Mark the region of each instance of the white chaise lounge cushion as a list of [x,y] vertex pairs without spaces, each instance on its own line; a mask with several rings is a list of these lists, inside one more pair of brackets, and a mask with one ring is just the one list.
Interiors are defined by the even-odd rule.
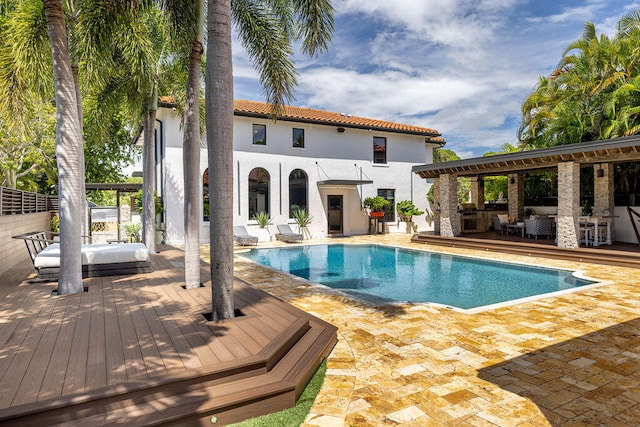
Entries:
[[[82,245],[82,265],[110,264],[129,262],[143,262],[149,260],[149,252],[146,246],[142,243],[133,243],[129,244],[90,244]],[[60,267],[60,248],[59,244],[51,244],[40,252],[36,257],[34,263],[35,268]]]

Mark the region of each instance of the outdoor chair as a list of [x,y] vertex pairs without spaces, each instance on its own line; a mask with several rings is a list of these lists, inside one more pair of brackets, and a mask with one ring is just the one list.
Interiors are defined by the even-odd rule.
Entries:
[[298,233],[293,232],[288,224],[282,224],[277,226],[279,232],[275,236],[277,240],[282,241],[289,243],[302,242],[303,238],[303,235]]
[[526,232],[527,236],[532,237],[538,238],[538,236],[544,236],[549,239],[553,234],[553,230],[555,222],[553,218],[543,217],[541,218],[529,218],[524,220]]
[[[82,266],[82,278],[93,277],[147,273],[153,271],[148,249],[144,244],[140,243],[114,245],[110,244],[83,244],[81,248]],[[34,267],[38,274],[38,279],[57,281],[59,277],[60,263],[60,243],[54,238],[59,234],[43,231],[39,231],[13,236],[14,239],[22,239],[25,243]]]
[[506,232],[506,226],[508,222],[506,220],[504,223],[500,221],[500,217],[497,215],[492,215],[492,222],[494,230],[503,234],[507,233]]
[[244,226],[234,226],[233,228],[234,240],[239,244],[244,246],[249,245],[258,245],[258,237],[249,234]]

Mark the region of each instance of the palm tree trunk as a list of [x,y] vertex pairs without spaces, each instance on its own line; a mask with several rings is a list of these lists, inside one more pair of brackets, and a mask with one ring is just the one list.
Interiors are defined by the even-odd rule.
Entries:
[[212,320],[233,318],[234,314],[233,291],[233,237],[232,233],[233,219],[233,91],[231,25],[231,0],[208,0],[208,28],[207,61],[205,82],[206,118],[209,176],[210,218],[210,253],[212,296]]
[[77,105],[76,92],[67,42],[64,16],[60,0],[44,0],[45,14],[52,53],[57,115],[56,132],[56,154],[59,173],[60,234],[60,272],[58,292],[62,294],[78,293],[83,292],[81,250],[81,226],[84,195],[82,191],[84,182],[83,171],[82,138]]
[[153,108],[157,103],[157,97],[155,87],[152,93],[150,103],[145,117],[144,126],[143,161],[143,179],[142,202],[142,219],[143,231],[142,238],[150,253],[156,253],[155,240],[155,174],[155,166],[156,162],[155,155],[155,123],[157,108]]
[[[81,193],[83,196],[82,210],[81,215],[82,219],[81,228],[81,233],[84,235],[89,235],[89,231],[87,227],[88,218],[87,213],[87,203],[85,203],[86,195],[85,173],[86,169],[84,151],[84,143],[81,152],[81,158],[82,170],[81,174],[82,178],[81,189]],[[80,85],[78,71],[78,66],[72,63],[72,69],[75,88],[75,92],[78,115],[78,121],[80,128],[80,133],[83,143],[83,118],[82,99],[80,91]]]
[[198,30],[196,39],[193,41],[189,64],[184,125],[183,162],[185,194],[184,213],[185,248],[185,282],[186,288],[199,288],[200,282],[199,231],[201,210],[200,177],[200,143],[201,139],[200,128],[200,80],[201,62],[203,51],[203,30],[204,0],[198,0]]

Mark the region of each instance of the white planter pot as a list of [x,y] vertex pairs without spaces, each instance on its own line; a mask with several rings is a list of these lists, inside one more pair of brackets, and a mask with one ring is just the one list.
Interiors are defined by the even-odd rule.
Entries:
[[249,229],[249,234],[253,235],[257,237],[258,237],[259,242],[269,242],[272,240],[272,236],[268,227],[268,226],[264,228],[261,228],[257,227],[250,230]]
[[[417,227],[415,223],[411,221],[412,222],[401,222],[405,225],[404,228],[406,233],[408,234],[412,234],[416,232],[417,231]],[[402,226],[401,229],[403,228]]]

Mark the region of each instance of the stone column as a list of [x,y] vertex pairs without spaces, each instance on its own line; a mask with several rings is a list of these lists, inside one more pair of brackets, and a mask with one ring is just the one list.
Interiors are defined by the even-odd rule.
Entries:
[[557,242],[558,247],[569,248],[575,248],[579,247],[579,242],[578,225],[577,217],[580,211],[580,164],[573,162],[564,162],[558,164],[558,206],[557,229]]
[[[609,163],[599,164],[593,166],[594,170],[594,201],[593,214],[597,216],[610,215],[614,215],[614,210],[615,206],[614,201],[614,165]],[[615,229],[614,224],[614,218],[609,218],[605,221],[610,222],[612,238],[614,240]]]
[[460,235],[460,220],[458,212],[457,183],[457,175],[443,174],[440,177],[440,181],[439,185],[440,189],[440,207],[441,211],[440,226],[440,235],[444,237],[452,237]]
[[471,203],[475,204],[478,209],[483,209],[485,200],[484,195],[484,181],[482,177],[471,177]]
[[508,216],[517,219],[522,219],[524,216],[524,177],[517,173],[508,174]]
[[441,215],[440,210],[441,212],[440,199],[440,179],[435,177],[433,185],[434,193],[433,191],[434,197],[434,204],[432,207],[433,211],[434,229],[434,234],[440,234],[440,221]]
[[[614,211],[614,169],[613,164],[594,165],[594,207],[593,211],[594,215],[604,215],[607,211],[612,215]],[[598,176],[599,172],[602,176]]]

